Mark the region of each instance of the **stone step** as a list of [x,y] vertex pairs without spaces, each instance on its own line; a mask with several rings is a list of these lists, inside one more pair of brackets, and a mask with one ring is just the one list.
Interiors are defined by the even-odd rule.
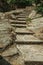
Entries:
[[28,30],[25,28],[16,28],[15,32],[18,34],[34,34],[32,31]]
[[22,13],[18,15],[22,16],[26,16],[28,14],[26,13]]
[[[24,60],[25,62],[31,62],[31,61],[35,61],[33,63],[37,61],[37,62],[43,62],[43,44],[42,45],[40,44],[40,45],[35,44],[35,45],[22,45],[20,44],[20,45],[17,45],[17,48],[20,50],[21,53],[21,52],[24,58]],[[35,65],[35,64],[31,64],[31,65]],[[29,64],[30,65],[30,64]],[[43,65],[43,64],[42,65]]]
[[19,36],[17,33],[15,42],[19,44],[24,44],[22,43],[27,44],[32,44],[33,43],[34,44],[43,43],[43,41],[41,40],[40,40],[32,35],[25,35],[27,34],[23,35],[19,34]]
[[19,18],[26,18],[26,16],[22,16],[19,15],[15,17]]
[[19,14],[18,17],[26,17],[28,15],[24,14]]
[[10,23],[13,24],[26,24],[26,21],[22,21],[16,20],[10,20]]
[[26,27],[26,24],[10,24],[14,27]]
[[26,18],[17,18],[17,20],[22,21],[26,21]]
[[20,13],[22,14],[18,14],[24,16],[27,14],[24,13]]
[[15,22],[11,22],[11,24],[26,24],[26,21],[13,21]]
[[18,53],[18,49],[16,47],[14,43],[13,45],[6,49],[4,50],[6,51],[2,52],[2,56],[7,57],[9,57],[17,54]]

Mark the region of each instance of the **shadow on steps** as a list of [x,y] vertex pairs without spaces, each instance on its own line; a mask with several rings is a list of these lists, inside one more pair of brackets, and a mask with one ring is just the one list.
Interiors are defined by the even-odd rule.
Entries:
[[12,65],[10,63],[5,60],[1,55],[0,57],[0,65]]
[[43,65],[43,60],[42,62],[40,61],[27,61],[26,60],[25,65]]

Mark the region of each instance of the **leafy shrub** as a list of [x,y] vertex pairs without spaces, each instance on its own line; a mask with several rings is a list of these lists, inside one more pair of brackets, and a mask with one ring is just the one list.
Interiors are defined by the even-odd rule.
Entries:
[[40,3],[40,0],[33,0],[33,1],[36,5]]
[[43,15],[43,6],[41,5],[36,7],[37,13],[39,13]]
[[1,12],[5,12],[10,10],[10,5],[4,0],[0,0],[0,10]]
[[26,5],[24,6],[28,5],[32,5],[32,0],[7,0],[8,4],[9,3],[15,4],[20,6],[23,5],[21,6]]
[[[10,6],[11,6],[14,5],[12,6],[17,5],[15,6],[20,7],[31,6],[34,2],[36,5],[36,7],[37,12],[41,13],[42,15],[43,13],[43,4],[42,0],[0,0],[0,1],[4,3],[1,3],[4,5],[0,6],[0,10],[5,11],[6,11],[10,10]],[[39,3],[40,5],[41,6],[37,6]]]

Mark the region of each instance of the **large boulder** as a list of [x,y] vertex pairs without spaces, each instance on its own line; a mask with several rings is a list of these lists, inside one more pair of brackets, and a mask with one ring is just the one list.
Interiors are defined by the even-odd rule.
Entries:
[[[12,27],[8,21],[7,19],[4,19],[0,20],[0,48],[3,48],[12,43],[12,42],[14,35],[12,32],[13,31]],[[13,37],[12,38],[12,36],[13,36]]]

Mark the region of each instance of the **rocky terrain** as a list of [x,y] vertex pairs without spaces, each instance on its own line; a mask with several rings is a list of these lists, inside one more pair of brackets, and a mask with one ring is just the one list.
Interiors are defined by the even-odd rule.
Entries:
[[[0,58],[1,56],[12,65],[43,65],[43,17],[40,15],[35,13],[37,12],[33,10],[32,11],[28,10],[24,9],[23,10],[19,9],[21,10],[17,10],[5,13],[0,13]],[[30,11],[30,13],[28,12]],[[28,17],[28,21],[27,19]]]

